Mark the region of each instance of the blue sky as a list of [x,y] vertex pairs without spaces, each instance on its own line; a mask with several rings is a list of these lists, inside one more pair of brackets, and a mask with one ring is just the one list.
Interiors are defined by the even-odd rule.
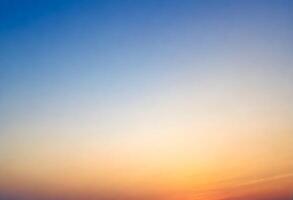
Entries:
[[[282,42],[289,46],[292,41],[291,36],[292,26],[290,10],[291,1],[163,1],[145,1],[141,2],[127,1],[1,1],[1,23],[0,27],[1,53],[2,91],[10,93],[20,87],[26,87],[29,92],[36,93],[40,90],[54,90],[58,88],[66,90],[82,90],[82,85],[86,84],[93,88],[100,87],[120,87],[139,90],[150,85],[181,71],[185,71],[186,66],[177,66],[197,60],[207,59],[209,54],[217,56],[218,52],[230,48],[231,43],[235,43],[235,48],[241,50],[243,44],[242,40],[253,43],[253,38],[258,42]],[[199,65],[194,67],[199,73],[211,70],[211,67]]]

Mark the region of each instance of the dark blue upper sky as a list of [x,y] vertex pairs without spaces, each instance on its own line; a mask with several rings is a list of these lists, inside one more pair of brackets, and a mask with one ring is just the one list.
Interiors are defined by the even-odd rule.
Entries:
[[[290,58],[292,51],[292,1],[226,1],[158,0],[136,1],[132,0],[120,1],[107,0],[103,1],[52,0],[48,1],[30,0],[0,0],[0,85],[1,97],[0,101],[6,112],[10,113],[18,107],[24,109],[29,105],[35,105],[39,103],[45,107],[52,103],[48,98],[63,106],[62,99],[66,102],[75,97],[81,102],[81,98],[103,101],[118,99],[127,101],[138,96],[143,96],[145,91],[154,91],[161,86],[169,85],[178,79],[184,82],[180,76],[187,74],[194,74],[190,84],[187,80],[186,85],[195,84],[204,76],[226,72],[225,65],[231,65],[232,60],[237,59],[240,63],[254,62],[254,56],[263,55],[260,60],[271,59],[272,51],[274,56],[280,54],[282,58],[275,58],[285,63]],[[273,67],[282,76],[288,76],[289,64]]]

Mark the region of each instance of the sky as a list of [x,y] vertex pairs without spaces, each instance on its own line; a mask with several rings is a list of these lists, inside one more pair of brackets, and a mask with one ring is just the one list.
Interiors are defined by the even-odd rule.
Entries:
[[293,7],[292,1],[278,0],[206,0],[83,0],[0,0],[0,199],[13,200],[219,200],[291,200],[293,196]]

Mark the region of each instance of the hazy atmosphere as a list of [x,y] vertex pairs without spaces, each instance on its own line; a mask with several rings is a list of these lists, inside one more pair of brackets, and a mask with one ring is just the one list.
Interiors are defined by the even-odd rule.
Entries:
[[213,0],[58,0],[0,0],[0,199],[7,200],[291,200],[293,196],[293,1],[277,0]]

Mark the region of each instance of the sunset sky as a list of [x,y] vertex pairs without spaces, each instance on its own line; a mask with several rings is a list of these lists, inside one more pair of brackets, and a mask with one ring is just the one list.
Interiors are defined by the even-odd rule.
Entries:
[[0,0],[0,199],[7,200],[292,200],[293,196],[293,1],[267,0],[125,0]]

